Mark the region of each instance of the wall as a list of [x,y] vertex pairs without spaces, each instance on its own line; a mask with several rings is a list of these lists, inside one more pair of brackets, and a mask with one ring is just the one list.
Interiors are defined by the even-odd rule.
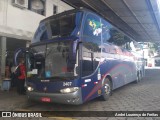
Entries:
[[53,15],[53,5],[59,6],[58,7],[58,13],[60,13],[67,10],[74,9],[72,7],[59,0],[47,0],[46,3],[46,16],[50,16]]
[[7,26],[17,29],[20,29],[26,31],[34,32],[38,25],[41,19],[44,19],[45,17],[29,10],[25,9],[21,9],[10,4],[8,6],[7,22]]
[[5,4],[4,0],[0,0],[0,25],[3,25],[4,19],[5,15],[4,17],[4,12]]
[[46,0],[46,15],[44,16],[36,13],[27,9],[23,9],[16,7],[12,5],[12,0],[0,0],[0,36],[4,36],[16,38],[20,39],[31,40],[33,36],[35,31],[37,28],[40,21],[46,17],[53,15],[53,4],[54,4],[58,6],[58,12],[61,12],[65,10],[72,9],[71,7],[64,3],[59,0]]

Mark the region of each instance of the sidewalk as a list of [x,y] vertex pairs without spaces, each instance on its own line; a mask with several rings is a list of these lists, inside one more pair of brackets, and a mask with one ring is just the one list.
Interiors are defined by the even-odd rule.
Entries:
[[13,111],[17,109],[18,108],[20,108],[26,106],[28,104],[27,97],[26,95],[18,95],[16,91],[16,88],[11,88],[10,91],[2,91],[0,88],[0,111]]

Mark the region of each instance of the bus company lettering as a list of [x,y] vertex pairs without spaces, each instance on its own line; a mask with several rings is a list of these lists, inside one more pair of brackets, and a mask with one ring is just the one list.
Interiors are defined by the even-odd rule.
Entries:
[[42,114],[40,113],[36,113],[30,112],[26,113],[28,112],[25,113],[13,112],[11,117],[23,117],[21,118],[28,117],[42,117]]
[[72,82],[63,82],[63,86],[71,86],[72,84]]
[[41,113],[28,113],[28,117],[42,117]]

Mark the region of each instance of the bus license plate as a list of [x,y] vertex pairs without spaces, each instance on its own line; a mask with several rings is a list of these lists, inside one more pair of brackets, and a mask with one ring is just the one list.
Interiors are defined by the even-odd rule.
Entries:
[[47,97],[42,97],[41,100],[43,102],[51,102],[51,99]]

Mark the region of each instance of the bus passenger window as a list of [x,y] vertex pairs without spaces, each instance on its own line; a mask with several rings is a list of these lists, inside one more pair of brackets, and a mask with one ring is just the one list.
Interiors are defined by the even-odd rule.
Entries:
[[85,52],[84,50],[83,55],[83,59],[82,68],[83,68],[82,72],[83,76],[85,76],[90,75],[93,71],[93,66],[92,53],[90,52],[85,51],[87,52]]
[[102,39],[103,43],[107,43],[108,41],[111,37],[110,32],[110,28],[112,27],[111,24],[106,21],[102,19]]
[[123,33],[120,32],[114,28],[111,28],[110,30],[111,38],[109,39],[109,43],[110,42],[118,46],[122,46],[124,43],[124,37]]

